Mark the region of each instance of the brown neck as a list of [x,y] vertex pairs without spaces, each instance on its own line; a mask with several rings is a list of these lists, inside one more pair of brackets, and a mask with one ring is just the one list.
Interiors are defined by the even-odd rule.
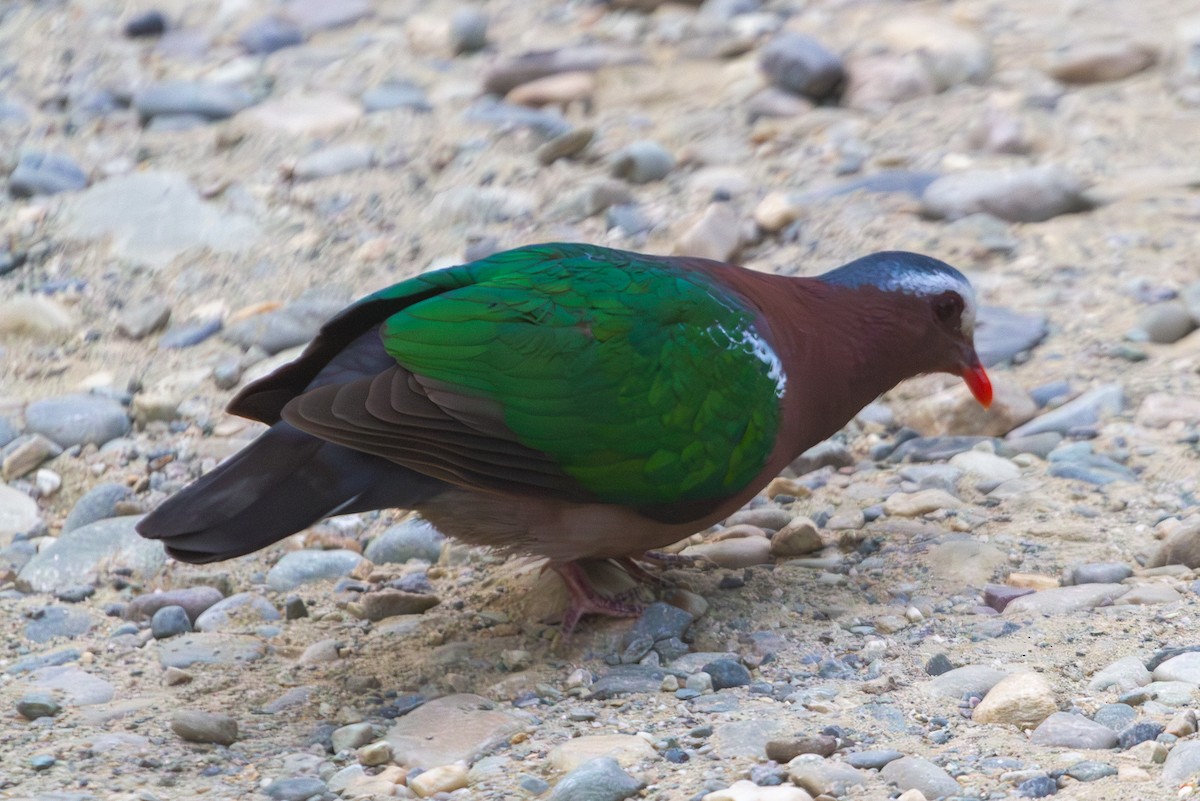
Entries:
[[[930,351],[924,340],[930,333],[920,301],[869,287],[849,288],[830,285],[813,278],[794,278],[758,273],[739,273],[737,288],[763,310],[765,319],[771,321],[771,336],[792,386],[784,398],[784,424],[778,452],[771,461],[786,464],[797,455],[841,429],[862,407],[907,378],[935,368],[918,362],[919,355]],[[800,387],[803,382],[818,382],[819,391]]]

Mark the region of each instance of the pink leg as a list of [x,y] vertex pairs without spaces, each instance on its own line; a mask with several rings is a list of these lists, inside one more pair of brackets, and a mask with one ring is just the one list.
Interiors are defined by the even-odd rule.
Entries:
[[616,617],[638,617],[644,609],[643,605],[604,596],[597,592],[578,562],[547,564],[563,579],[571,599],[563,615],[562,630],[564,636],[569,635],[584,614],[600,614]]

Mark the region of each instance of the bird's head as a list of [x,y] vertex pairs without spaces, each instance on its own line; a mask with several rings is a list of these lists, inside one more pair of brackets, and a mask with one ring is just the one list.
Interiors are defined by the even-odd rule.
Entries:
[[905,306],[924,320],[918,320],[924,332],[922,360],[930,371],[947,372],[961,377],[979,403],[986,408],[990,406],[993,396],[992,385],[975,349],[974,338],[977,309],[973,288],[964,275],[948,264],[924,255],[899,251],[889,251],[862,257],[820,277],[828,284],[854,288],[873,287],[894,296],[903,296]]

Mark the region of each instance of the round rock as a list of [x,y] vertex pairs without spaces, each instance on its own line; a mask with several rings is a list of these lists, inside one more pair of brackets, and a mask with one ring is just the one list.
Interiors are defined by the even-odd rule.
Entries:
[[401,563],[414,559],[435,563],[439,560],[445,538],[431,523],[419,518],[413,518],[390,527],[368,544],[364,552],[367,559],[376,564]]
[[[228,715],[195,710],[177,710],[172,716],[170,727],[179,737],[190,742],[230,745],[237,740],[238,728],[236,720]],[[307,794],[300,798],[308,798]]]
[[659,143],[649,140],[638,140],[621,149],[612,157],[611,166],[612,174],[616,177],[638,184],[660,180],[668,175],[675,166],[675,157]]
[[993,687],[973,711],[972,719],[979,723],[992,724],[1015,725],[1021,728],[1033,728],[1059,709],[1057,700],[1051,687],[1039,673],[1023,672],[1005,677]]
[[130,429],[130,420],[121,404],[112,399],[96,395],[74,394],[34,401],[26,409],[26,426],[29,431],[41,434],[64,448],[91,443],[99,445],[126,434]]
[[306,583],[343,577],[351,572],[364,561],[362,556],[354,551],[344,550],[303,550],[286,553],[267,573],[267,585],[273,590],[281,592],[291,590]]
[[193,628],[187,612],[182,606],[172,605],[162,607],[151,616],[151,631],[154,639],[163,639],[190,632]]

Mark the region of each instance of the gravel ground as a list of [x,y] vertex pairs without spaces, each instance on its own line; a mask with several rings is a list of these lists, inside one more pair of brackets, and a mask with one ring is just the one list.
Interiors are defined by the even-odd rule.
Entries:
[[[64,0],[0,4],[0,144],[8,193],[0,200],[0,620],[0,799],[387,798],[770,801],[1032,797],[1174,799],[1194,796],[1200,771],[1200,641],[1196,633],[1200,556],[1200,261],[1195,257],[1200,206],[1200,2],[1087,3],[711,0],[689,4],[401,0],[165,2],[149,7]],[[998,390],[986,415],[952,379],[918,378],[890,392],[723,526],[679,544],[705,564],[665,573],[674,584],[638,621],[587,620],[567,642],[556,635],[561,588],[538,568],[454,544],[400,510],[330,520],[256,555],[205,567],[176,564],[132,531],[138,516],[255,437],[257,427],[221,412],[234,388],[293,357],[323,319],[357,296],[426,269],[546,239],[730,259],[758,269],[813,275],[871,250],[913,249],[948,259],[970,275],[985,307],[978,337]]]

